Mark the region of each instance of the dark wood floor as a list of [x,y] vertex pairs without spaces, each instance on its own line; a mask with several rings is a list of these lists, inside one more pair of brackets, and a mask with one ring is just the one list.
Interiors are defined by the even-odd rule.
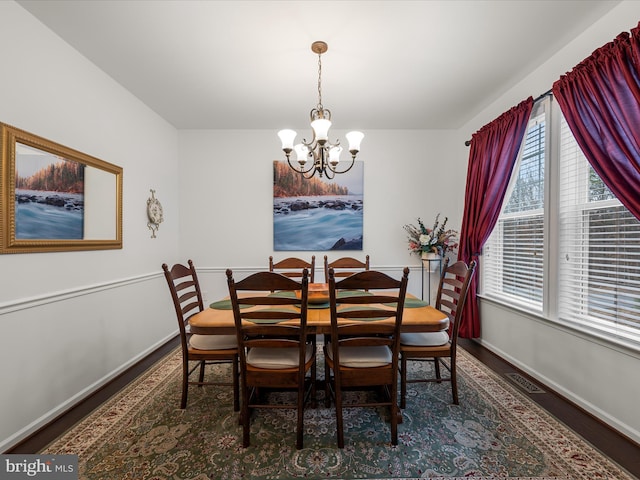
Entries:
[[460,339],[459,345],[497,373],[502,374],[516,372],[521,374],[546,392],[527,395],[533,400],[583,438],[590,442],[593,446],[612,459],[634,476],[640,479],[640,445],[621,435],[594,417],[557,394],[544,385],[539,384],[515,367],[472,340]]
[[[622,436],[589,414],[564,399],[543,385],[539,385],[546,393],[529,394],[530,398],[560,420],[599,450],[640,479],[640,445]],[[177,338],[162,347],[76,406],[6,453],[36,453],[46,446],[120,390],[154,363],[178,345]],[[526,377],[522,372],[472,340],[460,339],[460,345],[487,366],[499,374],[517,372]]]

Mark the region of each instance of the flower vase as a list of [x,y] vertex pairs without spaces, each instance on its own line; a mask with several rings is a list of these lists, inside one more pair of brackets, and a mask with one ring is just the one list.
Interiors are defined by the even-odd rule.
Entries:
[[422,260],[426,269],[431,272],[435,271],[439,268],[440,256],[435,252],[422,252]]

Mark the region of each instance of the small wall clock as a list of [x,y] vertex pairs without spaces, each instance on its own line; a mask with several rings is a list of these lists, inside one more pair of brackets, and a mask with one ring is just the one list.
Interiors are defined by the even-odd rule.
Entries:
[[147,226],[152,232],[151,238],[156,238],[156,233],[158,230],[159,226],[163,221],[163,209],[161,204],[158,199],[155,198],[155,190],[151,189],[150,188],[151,196],[147,201],[147,211],[148,221]]

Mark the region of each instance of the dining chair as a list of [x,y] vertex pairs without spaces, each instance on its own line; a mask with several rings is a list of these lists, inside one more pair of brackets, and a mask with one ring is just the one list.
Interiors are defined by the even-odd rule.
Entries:
[[269,257],[269,271],[272,272],[280,273],[290,278],[298,279],[302,278],[302,272],[306,267],[309,271],[309,283],[314,283],[315,261],[315,254],[311,258],[311,262],[308,262],[300,258],[289,257],[275,263],[272,256]]
[[[456,357],[457,351],[457,342],[461,316],[467,295],[468,287],[476,267],[476,262],[472,261],[469,265],[462,261],[458,261],[449,266],[449,259],[445,257],[436,298],[435,308],[446,314],[449,319],[449,329],[437,332],[404,333],[400,334],[400,344],[401,408],[406,408],[406,399],[407,383],[438,382],[447,381],[451,383],[453,404],[459,404],[457,381]],[[407,365],[408,361],[428,361],[433,363],[435,372],[434,377],[408,379]],[[443,378],[441,374],[441,366],[449,372],[449,376]],[[449,364],[444,362],[448,358]]]
[[[243,448],[250,446],[250,415],[254,408],[285,408],[297,410],[296,449],[303,448],[303,420],[305,403],[312,397],[315,401],[316,350],[315,335],[307,335],[308,270],[304,268],[301,283],[275,272],[258,272],[236,282],[230,269],[226,271],[239,348],[241,379],[241,409],[240,420],[243,427]],[[266,403],[258,390],[292,390],[297,392],[295,403]]]
[[[329,406],[331,399],[335,401],[338,448],[344,448],[344,430],[343,409],[354,407],[377,407],[384,406],[389,408],[391,429],[391,444],[398,445],[397,427],[401,413],[398,408],[397,395],[399,348],[399,334],[407,287],[409,270],[405,266],[401,280],[397,280],[384,273],[372,270],[356,273],[336,282],[334,269],[329,269],[329,287],[331,322],[330,341],[324,345],[325,369],[325,405]],[[343,400],[343,393],[347,390],[370,390],[379,386],[385,396],[359,396],[346,404]]]
[[328,256],[324,255],[324,268],[325,282],[328,282],[329,273],[329,269],[333,267],[335,277],[346,277],[359,271],[368,271],[370,267],[369,262],[369,255],[366,255],[365,261],[363,262],[357,259],[350,257],[342,257],[330,262],[328,260]]
[[[163,264],[162,268],[170,291],[178,321],[182,354],[182,394],[180,408],[185,410],[187,403],[188,389],[189,385],[217,385],[233,387],[233,397],[234,411],[239,411],[239,362],[236,335],[211,335],[191,334],[188,322],[190,317],[204,309],[203,299],[195,267],[190,258],[187,265],[175,264],[170,270],[167,264]],[[206,365],[230,363],[232,368],[232,381],[204,381],[205,369]],[[190,376],[199,367],[198,381],[189,381]],[[192,368],[189,362],[197,362]]]

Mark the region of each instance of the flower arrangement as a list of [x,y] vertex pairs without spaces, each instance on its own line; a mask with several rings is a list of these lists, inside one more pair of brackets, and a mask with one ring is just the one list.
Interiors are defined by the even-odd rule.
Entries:
[[432,252],[443,256],[448,251],[458,248],[457,238],[458,232],[452,229],[447,229],[446,225],[448,220],[447,216],[441,224],[439,220],[440,214],[437,214],[432,228],[427,228],[419,217],[417,227],[410,224],[403,227],[408,234],[408,248],[410,252],[420,255],[424,253]]

